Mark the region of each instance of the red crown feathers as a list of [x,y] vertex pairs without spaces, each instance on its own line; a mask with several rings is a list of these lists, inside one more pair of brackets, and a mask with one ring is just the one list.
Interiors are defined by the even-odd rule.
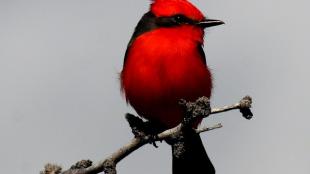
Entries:
[[204,19],[205,18],[201,11],[188,1],[186,0],[153,0],[153,2],[150,9],[157,17],[167,16],[171,16],[179,14],[181,14],[191,19],[199,21]]

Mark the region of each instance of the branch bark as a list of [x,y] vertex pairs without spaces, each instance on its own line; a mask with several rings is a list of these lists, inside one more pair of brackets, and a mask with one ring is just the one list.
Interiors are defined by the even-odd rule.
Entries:
[[[183,122],[173,128],[163,131],[155,136],[156,137],[149,135],[141,130],[136,130],[132,127],[135,137],[127,144],[122,147],[107,158],[101,161],[94,165],[93,166],[91,160],[83,160],[78,162],[69,169],[65,171],[62,171],[61,167],[57,165],[49,164],[46,165],[44,171],[40,172],[40,174],[96,174],[101,172],[105,172],[107,174],[117,174],[116,167],[117,163],[144,145],[152,142],[166,140],[176,138],[181,134],[184,127],[189,125],[199,117],[208,117],[209,115],[216,114],[233,110],[239,109],[243,116],[248,119],[252,118],[253,115],[250,109],[251,107],[252,101],[251,97],[247,96],[235,104],[229,106],[225,106],[220,108],[215,108],[211,109],[209,99],[204,97],[200,98],[195,102],[186,102],[185,100],[181,100],[180,104],[185,109],[186,115]],[[220,123],[211,127],[203,127],[196,130],[199,134],[204,132],[213,130],[223,127]]]

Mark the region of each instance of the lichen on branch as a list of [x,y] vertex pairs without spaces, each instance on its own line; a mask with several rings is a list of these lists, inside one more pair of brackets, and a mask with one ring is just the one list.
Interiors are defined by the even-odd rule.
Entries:
[[[97,174],[103,172],[106,174],[116,174],[116,167],[118,163],[133,152],[146,144],[151,143],[156,147],[155,142],[165,140],[169,142],[174,141],[182,141],[181,137],[185,127],[189,127],[195,120],[207,117],[211,115],[229,111],[234,110],[239,110],[244,118],[250,119],[254,116],[251,111],[252,99],[250,96],[246,96],[237,103],[229,106],[225,106],[220,108],[211,108],[209,99],[206,97],[202,97],[198,99],[194,102],[189,102],[185,100],[180,100],[180,105],[184,110],[184,120],[180,124],[173,128],[166,130],[159,126],[151,122],[145,121],[138,117],[131,114],[126,114],[126,118],[132,130],[134,137],[130,142],[122,147],[111,155],[105,159],[95,164],[89,160],[84,160],[80,161],[73,165],[70,169],[63,171],[61,167],[57,165],[51,164],[46,164],[44,170],[39,173],[42,174]],[[219,123],[211,127],[206,127],[199,128],[194,131],[198,134],[216,129],[221,128],[222,124]],[[179,149],[178,152],[182,153],[182,149]],[[176,155],[182,155],[181,153]],[[175,143],[178,144],[179,142]]]

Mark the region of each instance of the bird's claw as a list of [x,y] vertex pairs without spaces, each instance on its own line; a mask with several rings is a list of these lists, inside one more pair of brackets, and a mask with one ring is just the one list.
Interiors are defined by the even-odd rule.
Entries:
[[149,144],[151,144],[156,148],[158,148],[158,144],[157,146],[156,142],[158,139],[158,135],[150,135],[148,140],[149,142]]

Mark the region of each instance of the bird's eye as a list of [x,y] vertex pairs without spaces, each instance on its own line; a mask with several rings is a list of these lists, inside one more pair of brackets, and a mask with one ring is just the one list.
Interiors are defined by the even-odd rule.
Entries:
[[170,27],[182,25],[187,24],[193,24],[194,22],[194,21],[190,19],[183,15],[177,14],[179,15],[175,15],[170,17],[158,17],[156,20],[157,25],[161,26]]
[[182,15],[175,15],[174,18],[175,22],[179,24],[182,24],[190,22],[189,21],[189,19]]

